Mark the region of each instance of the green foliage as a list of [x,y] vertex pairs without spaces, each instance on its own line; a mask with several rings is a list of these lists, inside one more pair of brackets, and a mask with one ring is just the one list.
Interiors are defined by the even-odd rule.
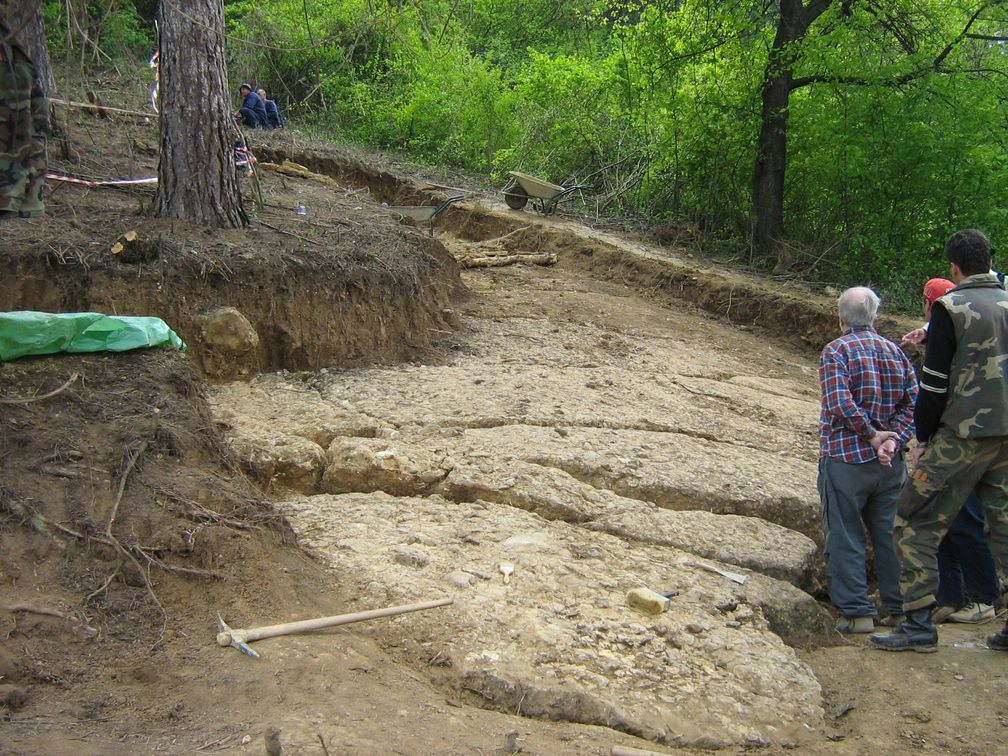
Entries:
[[[967,225],[984,228],[1001,248],[1008,233],[1008,153],[1008,52],[997,38],[1008,25],[1008,3],[973,0],[892,0],[886,3],[831,3],[800,37],[771,56],[783,4],[714,0],[548,0],[527,4],[493,0],[224,0],[231,79],[269,87],[286,115],[344,140],[405,151],[422,162],[478,170],[500,184],[509,170],[524,170],[556,182],[589,181],[599,211],[672,221],[696,229],[716,244],[745,254],[749,247],[753,179],[762,120],[761,91],[780,60],[796,81],[788,107],[784,208],[787,241],[804,273],[838,284],[870,283],[915,309],[920,281],[945,271],[942,244],[949,233]],[[52,56],[100,65],[127,60],[145,62],[155,44],[150,23],[157,0],[44,0],[44,15]]]
[[44,24],[50,56],[57,59],[69,56],[74,59],[99,65],[111,63],[146,63],[156,44],[152,26],[141,18],[134,4],[115,0],[99,0],[83,3],[68,3],[61,0],[45,0],[42,7]]

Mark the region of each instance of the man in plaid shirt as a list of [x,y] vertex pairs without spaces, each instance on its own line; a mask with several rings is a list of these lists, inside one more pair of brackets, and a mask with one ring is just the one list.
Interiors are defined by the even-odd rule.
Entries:
[[818,487],[823,510],[826,574],[831,600],[843,615],[836,625],[841,632],[873,633],[876,608],[868,596],[865,530],[871,538],[880,597],[891,621],[902,616],[902,598],[899,585],[900,567],[893,536],[897,500],[907,475],[901,451],[913,432],[913,410],[918,389],[913,367],[898,345],[878,334],[873,327],[880,300],[869,288],[857,287],[844,291],[838,299],[839,321],[842,335],[825,346],[820,363],[821,413]]

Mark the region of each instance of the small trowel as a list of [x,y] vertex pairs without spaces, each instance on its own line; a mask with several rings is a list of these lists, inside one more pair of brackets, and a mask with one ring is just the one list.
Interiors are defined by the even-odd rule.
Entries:
[[718,574],[741,585],[746,583],[748,576],[738,573],[723,569],[714,565],[693,561],[695,562],[685,562],[684,566],[697,568]]

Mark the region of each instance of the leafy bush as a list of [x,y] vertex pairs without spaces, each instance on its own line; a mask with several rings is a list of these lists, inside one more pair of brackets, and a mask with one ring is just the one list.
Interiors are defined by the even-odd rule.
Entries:
[[[100,65],[107,62],[122,63],[146,63],[156,44],[152,27],[140,18],[134,5],[110,0],[79,5],[66,3],[61,0],[46,0],[43,4],[43,21],[51,58],[60,58],[69,55],[83,61],[92,61]],[[68,21],[67,12],[72,14]]]

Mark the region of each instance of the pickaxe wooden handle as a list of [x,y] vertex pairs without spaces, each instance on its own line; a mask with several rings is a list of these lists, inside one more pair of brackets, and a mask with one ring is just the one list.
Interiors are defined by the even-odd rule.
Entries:
[[453,598],[443,598],[426,602],[385,608],[285,623],[257,628],[241,629],[233,629],[229,627],[218,612],[218,633],[215,639],[220,647],[232,646],[255,658],[259,658],[259,654],[248,646],[248,642],[271,637],[291,634],[413,612],[453,604]]

